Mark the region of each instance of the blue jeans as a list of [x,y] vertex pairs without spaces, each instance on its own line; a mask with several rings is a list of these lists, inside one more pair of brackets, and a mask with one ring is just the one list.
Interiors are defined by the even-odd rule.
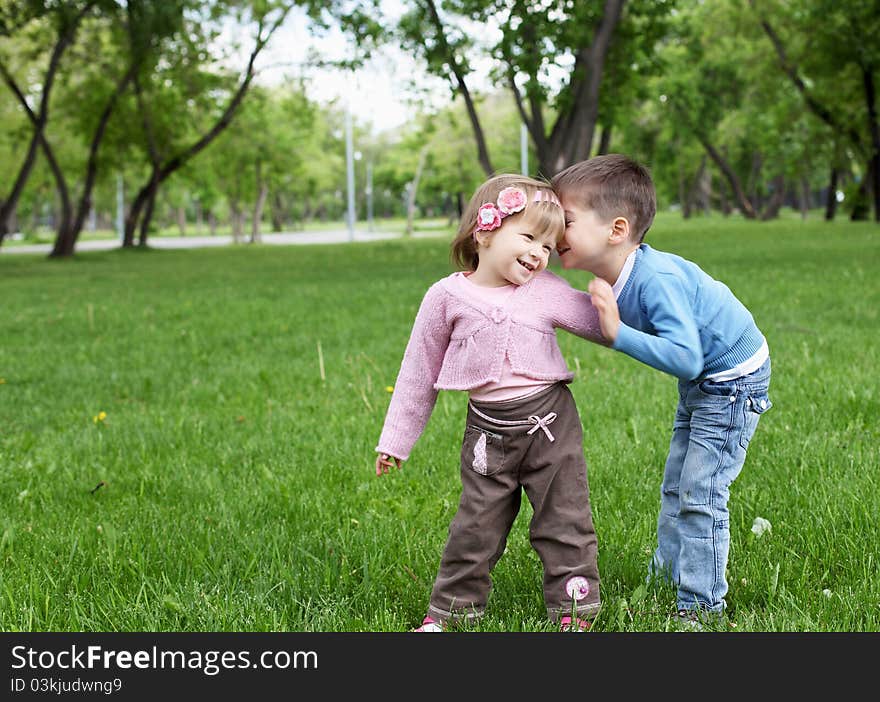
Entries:
[[761,415],[772,406],[768,395],[771,367],[770,358],[752,374],[728,381],[679,381],[679,398],[661,491],[661,504],[657,526],[657,547],[652,560],[649,578],[662,577],[677,585],[677,605],[679,609],[698,609],[721,613],[726,605],[724,598],[728,590],[726,574],[730,540],[728,502],[730,485],[741,472],[749,445]]

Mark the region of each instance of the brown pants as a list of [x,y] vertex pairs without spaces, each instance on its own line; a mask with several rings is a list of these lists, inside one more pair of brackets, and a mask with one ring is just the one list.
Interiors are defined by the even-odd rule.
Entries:
[[441,622],[469,621],[483,614],[492,585],[490,573],[504,551],[507,537],[519,510],[523,488],[535,512],[530,525],[530,542],[543,562],[543,592],[548,615],[554,621],[574,611],[582,618],[594,618],[600,605],[596,534],[593,527],[579,413],[567,385],[562,382],[524,398],[503,402],[470,402],[461,456],[462,491],[458,510],[449,528],[449,534],[430,599],[428,615]]

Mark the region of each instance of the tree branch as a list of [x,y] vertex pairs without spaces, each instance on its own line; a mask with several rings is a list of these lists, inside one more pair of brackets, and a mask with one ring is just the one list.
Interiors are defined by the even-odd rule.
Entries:
[[459,91],[465,102],[466,109],[473,128],[477,145],[479,161],[487,176],[491,176],[494,171],[491,164],[482,128],[469,90],[466,83],[463,71],[454,53],[446,40],[445,30],[436,8],[434,0],[424,0],[430,20],[435,30],[442,54],[453,71]]
[[766,18],[761,15],[756,6],[755,0],[749,0],[749,4],[758,16],[759,21],[765,33],[771,42],[778,56],[782,70],[791,80],[804,99],[809,109],[820,119],[837,132],[847,136],[856,150],[864,157],[866,153],[861,137],[856,130],[851,127],[846,128],[838,122],[833,112],[815,98],[809,91],[797,68],[789,58],[782,41],[777,33]]

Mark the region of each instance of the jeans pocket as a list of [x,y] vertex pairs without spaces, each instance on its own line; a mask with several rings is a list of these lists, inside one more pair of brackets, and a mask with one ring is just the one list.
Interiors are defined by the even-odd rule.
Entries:
[[748,449],[749,444],[754,433],[761,415],[772,407],[772,403],[767,393],[755,393],[748,396],[744,403],[744,419],[742,431],[740,437],[740,444],[743,449]]
[[705,380],[698,383],[698,387],[701,392],[706,395],[722,397],[728,397],[736,394],[737,388],[735,380],[725,381],[719,381]]
[[462,465],[466,466],[478,474],[489,476],[498,472],[503,468],[504,456],[503,436],[472,425],[467,425],[461,455]]

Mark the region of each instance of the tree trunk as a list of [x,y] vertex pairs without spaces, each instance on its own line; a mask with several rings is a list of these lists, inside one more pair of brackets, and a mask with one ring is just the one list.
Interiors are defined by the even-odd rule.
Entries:
[[756,151],[752,155],[752,159],[748,179],[746,185],[746,191],[748,199],[757,207],[759,207],[759,201],[758,186],[760,182],[760,176],[763,165],[763,159],[761,153]]
[[186,211],[185,206],[179,205],[176,209],[177,221],[177,225],[180,232],[181,237],[186,237]]
[[729,201],[727,187],[725,183],[722,180],[718,185],[718,196],[720,209],[724,217],[729,217],[731,213],[731,206]]
[[423,147],[420,152],[417,166],[411,186],[408,193],[407,212],[407,223],[404,236],[408,238],[413,235],[413,224],[415,209],[416,196],[426,156],[427,147]]
[[712,188],[711,179],[711,171],[706,167],[705,156],[704,156],[695,185],[696,195],[701,208],[706,215],[711,214],[711,192]]
[[283,231],[285,222],[284,211],[284,203],[280,192],[276,191],[271,200],[272,205],[270,209],[270,214],[272,226],[274,232],[279,232]]
[[123,242],[123,248],[134,246],[134,237],[145,206],[150,195],[150,191],[154,189],[154,185],[158,180],[159,175],[154,164],[148,181],[138,192],[133,201],[125,218]]
[[263,210],[266,199],[268,195],[268,185],[262,177],[262,172],[261,161],[257,159],[256,166],[256,179],[258,190],[258,196],[255,203],[253,212],[250,243],[259,243],[262,241],[261,234],[261,223]]
[[535,141],[542,175],[549,178],[573,163],[589,157],[598,116],[598,108],[603,70],[613,34],[621,16],[625,0],[605,0],[603,14],[596,28],[592,44],[577,53],[568,89],[573,93],[574,99],[570,110],[558,116],[550,135],[547,149],[541,149],[541,142]]
[[756,215],[755,208],[746,196],[739,178],[727,162],[708,140],[703,135],[698,133],[697,137],[700,142],[726,178],[729,185],[742,214],[748,219],[755,219]]
[[772,182],[773,190],[761,215],[761,220],[764,221],[777,218],[785,197],[785,182],[783,176],[779,175],[774,178]]
[[216,236],[217,225],[217,221],[216,216],[211,209],[207,214],[210,236]]
[[688,220],[691,216],[691,211],[688,193],[689,189],[683,165],[679,163],[678,176],[678,198],[683,218]]
[[876,96],[872,66],[861,65],[866,102],[868,110],[869,130],[871,141],[871,188],[873,192],[874,217],[875,221],[880,222],[880,126],[878,126],[878,117],[876,103]]
[[800,189],[798,201],[802,221],[807,219],[811,203],[811,196],[809,180],[806,176],[802,176],[800,180]]
[[143,216],[140,223],[138,246],[144,248],[148,245],[149,230],[154,210],[158,192],[159,185],[158,180],[154,180],[148,190],[143,210]]
[[45,156],[49,164],[56,182],[56,187],[60,201],[60,215],[57,221],[57,228],[56,239],[49,257],[65,257],[73,255],[75,243],[73,227],[73,209],[66,180],[50,146],[46,140],[45,135],[41,133],[41,145]]
[[[255,72],[254,67],[256,60],[269,39],[282,23],[294,5],[289,3],[286,8],[275,20],[264,38],[263,33],[264,28],[261,21],[255,46],[249,57],[245,74],[235,93],[223,113],[209,130],[196,141],[161,165],[155,171],[155,185],[149,184],[141,190],[149,188],[155,190],[171,175],[187,163],[207,146],[229,126],[253,79]],[[149,220],[152,216],[152,207],[143,211],[144,220],[141,224],[141,245],[146,245],[145,233],[149,227]],[[146,126],[148,138],[151,132]],[[146,119],[146,115],[141,115]]]
[[[765,18],[759,17],[760,24],[773,45],[783,71],[790,79],[804,99],[808,109],[831,128],[835,134],[841,134],[847,137],[860,155],[865,155],[866,152],[860,136],[857,130],[851,126],[845,126],[839,122],[836,115],[841,113],[837,110],[831,110],[825,105],[819,102],[809,90],[800,75],[797,67],[790,60],[783,44],[775,30]],[[758,15],[755,0],[749,0],[752,8]]]
[[[46,104],[41,106],[41,115],[36,115],[31,109],[25,97],[12,77],[0,64],[6,82],[16,95],[34,127],[34,133],[45,156],[56,184],[57,193],[60,200],[61,212],[57,221],[57,234],[55,244],[49,257],[66,256],[72,255],[74,242],[72,236],[73,210],[68,187],[65,177],[45,136],[45,125],[47,118]],[[47,94],[44,89],[44,99]]]
[[426,4],[430,21],[436,33],[435,39],[453,73],[458,91],[465,103],[467,113],[472,126],[477,147],[479,161],[487,177],[494,173],[489,156],[484,134],[476,112],[472,97],[466,83],[464,71],[456,55],[446,40],[445,29],[439,17],[434,0],[426,0]]
[[239,244],[242,242],[243,236],[243,216],[238,199],[231,199],[229,204],[230,216],[230,221],[231,231],[234,243]]
[[6,199],[0,205],[0,245],[8,233],[13,232],[12,221],[15,217],[17,206],[36,159],[36,154],[39,143],[39,134],[35,127],[24,161],[21,166],[10,193]]
[[261,223],[264,206],[269,191],[268,184],[264,182],[261,186],[254,209],[251,236],[251,243],[262,243],[261,228]]
[[610,153],[610,148],[613,125],[603,125],[601,132],[600,140],[598,150],[596,155],[604,155]]
[[86,169],[86,173],[76,215],[72,223],[69,238],[71,239],[70,248],[71,255],[82,230],[86,216],[92,207],[92,194],[98,171],[97,155],[110,118],[118,99],[134,76],[137,66],[133,64],[119,82],[104,107],[97,127],[91,141]]
[[[8,197],[4,199],[0,208],[0,245],[8,232],[10,216],[15,212],[25,185],[32,171],[36,156],[36,147],[41,146],[44,150],[49,149],[44,134],[48,116],[49,97],[62,55],[73,41],[80,22],[98,1],[94,0],[86,3],[69,21],[63,22],[52,50],[43,83],[38,115],[34,113],[19,87],[4,63],[0,62],[0,73],[25,110],[34,128],[33,134],[24,160]],[[64,193],[59,193],[63,200],[67,199],[69,209],[69,196],[63,178],[60,184],[64,182]],[[57,182],[59,169],[56,173],[57,164],[50,164]],[[62,223],[69,228],[70,212],[68,208],[67,220]]]
[[838,203],[837,200],[838,178],[839,173],[837,167],[832,167],[829,182],[828,191],[826,199],[825,216],[825,221],[833,221],[835,217]]
[[870,197],[869,193],[870,189],[869,185],[872,180],[872,162],[868,162],[865,171],[865,176],[861,179],[853,201],[850,216],[851,221],[864,221],[869,219],[870,211]]

